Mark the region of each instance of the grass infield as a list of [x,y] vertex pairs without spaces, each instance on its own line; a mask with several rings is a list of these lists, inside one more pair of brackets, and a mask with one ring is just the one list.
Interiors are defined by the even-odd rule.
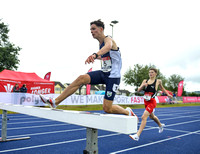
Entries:
[[[103,110],[103,105],[61,105],[56,108],[58,109],[68,110],[85,111],[94,111]],[[174,107],[178,107],[191,106],[200,106],[200,103],[188,103],[182,104],[184,103],[176,104],[168,104],[164,103],[162,104],[157,104],[156,108]],[[135,105],[119,105],[125,108],[127,107],[131,107],[133,109],[140,109],[144,108],[144,104],[139,104]],[[7,113],[10,114],[14,114],[15,112],[8,111]],[[2,110],[0,110],[0,114],[2,114]]]

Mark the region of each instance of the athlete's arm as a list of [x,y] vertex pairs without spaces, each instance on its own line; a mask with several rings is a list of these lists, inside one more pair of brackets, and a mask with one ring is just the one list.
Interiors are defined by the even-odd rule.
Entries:
[[137,91],[137,92],[141,92],[139,91],[143,90],[144,87],[147,86],[146,80],[143,80],[142,84],[140,86]]
[[166,90],[162,84],[162,80],[159,79],[158,81],[159,83],[159,87],[166,95],[167,93],[167,97],[168,95],[172,100],[172,95],[169,94]]
[[96,58],[100,58],[101,55],[103,55],[110,51],[111,50],[113,45],[112,40],[112,38],[108,37],[107,36],[104,40],[105,45],[96,53],[100,56],[99,57]]
[[112,48],[113,43],[112,42],[112,38],[108,37],[107,36],[104,40],[105,45],[96,53],[98,56],[97,58],[95,54],[90,55],[87,59],[86,58],[85,65],[86,63],[90,64],[92,62],[93,63],[95,59],[101,59],[101,55],[103,55],[110,51]]

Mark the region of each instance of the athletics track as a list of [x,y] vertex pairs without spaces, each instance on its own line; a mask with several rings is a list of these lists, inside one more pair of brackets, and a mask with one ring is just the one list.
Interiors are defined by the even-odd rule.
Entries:
[[[126,135],[106,131],[98,130],[98,142],[99,154],[118,153],[133,154],[131,153],[144,154],[193,154],[200,153],[200,106],[193,107],[186,107],[164,108],[157,108],[155,114],[160,118],[161,122],[166,124],[166,127],[163,133],[159,134],[156,123],[148,118],[147,124],[138,142],[132,140]],[[30,136],[30,139],[24,140],[5,142],[0,142],[0,153],[17,154],[79,154],[83,153],[86,145],[86,129],[83,127],[59,122],[20,114],[8,114],[9,121],[8,122],[8,138],[16,138]],[[141,123],[141,116],[144,110],[145,109],[135,109],[134,112],[138,115]],[[94,111],[99,112],[103,113],[103,111]]]

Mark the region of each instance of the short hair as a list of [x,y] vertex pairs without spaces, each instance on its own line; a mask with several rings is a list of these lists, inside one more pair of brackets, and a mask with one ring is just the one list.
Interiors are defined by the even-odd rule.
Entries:
[[148,70],[152,70],[157,74],[158,74],[158,70],[155,68],[151,68]]
[[90,27],[93,23],[94,24],[99,27],[102,27],[104,30],[105,26],[104,24],[101,20],[101,19],[94,21],[90,23]]

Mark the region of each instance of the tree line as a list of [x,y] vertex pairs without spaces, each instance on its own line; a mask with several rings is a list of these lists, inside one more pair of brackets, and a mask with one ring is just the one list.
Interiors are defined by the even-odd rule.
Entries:
[[[174,93],[177,93],[178,89],[178,85],[180,81],[185,80],[183,79],[185,78],[178,74],[173,74],[168,77],[168,78],[164,75],[163,74],[156,66],[151,64],[147,65],[134,64],[133,70],[130,66],[129,68],[125,73],[123,76],[123,80],[126,85],[130,85],[135,87],[135,91],[137,91],[138,88],[144,79],[148,79],[149,77],[149,69],[151,68],[155,68],[159,71],[158,72],[157,78],[162,80],[164,88]],[[184,90],[186,85],[184,82],[183,88],[183,92],[182,96],[200,96],[200,94],[194,93],[196,92],[189,93]]]
[[0,72],[5,69],[12,70],[17,70],[20,60],[18,58],[19,52],[21,49],[20,47],[16,46],[12,43],[9,40],[9,35],[8,37],[9,30],[8,25],[3,22],[2,23],[2,19],[0,19]]

